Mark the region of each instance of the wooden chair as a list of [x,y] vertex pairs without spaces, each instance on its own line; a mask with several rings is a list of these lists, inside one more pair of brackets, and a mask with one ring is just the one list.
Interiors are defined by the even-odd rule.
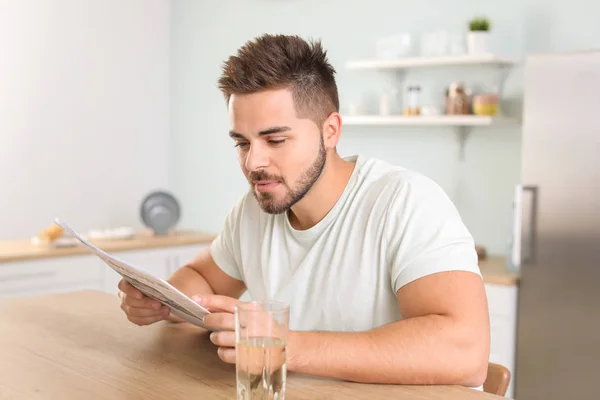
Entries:
[[486,379],[483,385],[484,392],[501,396],[505,396],[511,377],[510,371],[505,367],[499,364],[491,363],[491,361],[488,365],[488,371]]

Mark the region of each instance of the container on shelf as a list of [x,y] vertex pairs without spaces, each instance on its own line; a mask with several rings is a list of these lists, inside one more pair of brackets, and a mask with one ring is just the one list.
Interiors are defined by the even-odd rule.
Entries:
[[469,54],[474,55],[487,54],[489,51],[489,32],[485,31],[470,31],[467,35],[467,45]]
[[470,106],[471,93],[469,89],[465,87],[463,83],[456,82],[451,84],[446,91],[446,115],[466,115],[471,114],[471,104]]
[[473,110],[474,114],[482,116],[495,116],[498,112],[498,101],[499,103],[498,95],[494,93],[489,93],[478,95],[473,97]]
[[376,57],[380,60],[392,60],[413,55],[413,48],[414,46],[412,36],[408,33],[401,33],[393,35],[379,38],[376,42]]
[[412,85],[407,87],[406,106],[404,109],[404,115],[421,115],[420,105],[419,100],[420,102],[420,95],[421,87],[418,85]]
[[379,116],[387,116],[394,115],[399,113],[399,109],[398,90],[392,87],[382,92],[379,99]]
[[433,117],[438,116],[440,115],[440,111],[438,106],[434,105],[425,105],[420,108],[420,115],[424,116],[425,117]]

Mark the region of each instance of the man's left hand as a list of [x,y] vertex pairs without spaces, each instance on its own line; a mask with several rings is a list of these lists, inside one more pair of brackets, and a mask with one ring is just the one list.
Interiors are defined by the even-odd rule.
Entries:
[[211,342],[218,346],[217,354],[221,360],[227,363],[235,364],[236,360],[235,343],[235,328],[234,307],[241,301],[231,297],[210,294],[199,296],[193,296],[192,299],[207,309],[212,313],[204,316],[204,325],[209,329],[214,330],[210,335]]

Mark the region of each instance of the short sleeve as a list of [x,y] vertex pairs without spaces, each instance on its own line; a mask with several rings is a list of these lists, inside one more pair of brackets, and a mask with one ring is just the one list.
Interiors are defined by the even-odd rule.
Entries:
[[241,265],[240,246],[240,222],[243,215],[245,195],[228,214],[225,219],[222,230],[211,244],[211,254],[215,262],[223,272],[236,279],[243,281],[243,270]]
[[422,277],[439,272],[456,270],[469,271],[481,276],[474,241],[453,203],[441,187],[429,178],[415,174],[406,179],[398,188],[388,210],[386,225],[386,256],[390,263],[391,284],[395,293],[403,286]]

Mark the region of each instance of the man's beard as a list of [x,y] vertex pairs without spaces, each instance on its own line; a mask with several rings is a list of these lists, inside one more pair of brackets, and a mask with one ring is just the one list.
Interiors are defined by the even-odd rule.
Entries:
[[[321,175],[326,162],[326,151],[322,137],[321,137],[319,150],[317,158],[313,164],[303,172],[298,182],[296,189],[292,190],[280,176],[270,175],[263,171],[251,172],[248,178],[251,184],[251,189],[262,210],[270,214],[280,214],[286,212],[306,195]],[[278,181],[289,189],[283,199],[279,201],[275,200],[273,194],[268,192],[263,192],[257,193],[252,182],[262,180]]]

